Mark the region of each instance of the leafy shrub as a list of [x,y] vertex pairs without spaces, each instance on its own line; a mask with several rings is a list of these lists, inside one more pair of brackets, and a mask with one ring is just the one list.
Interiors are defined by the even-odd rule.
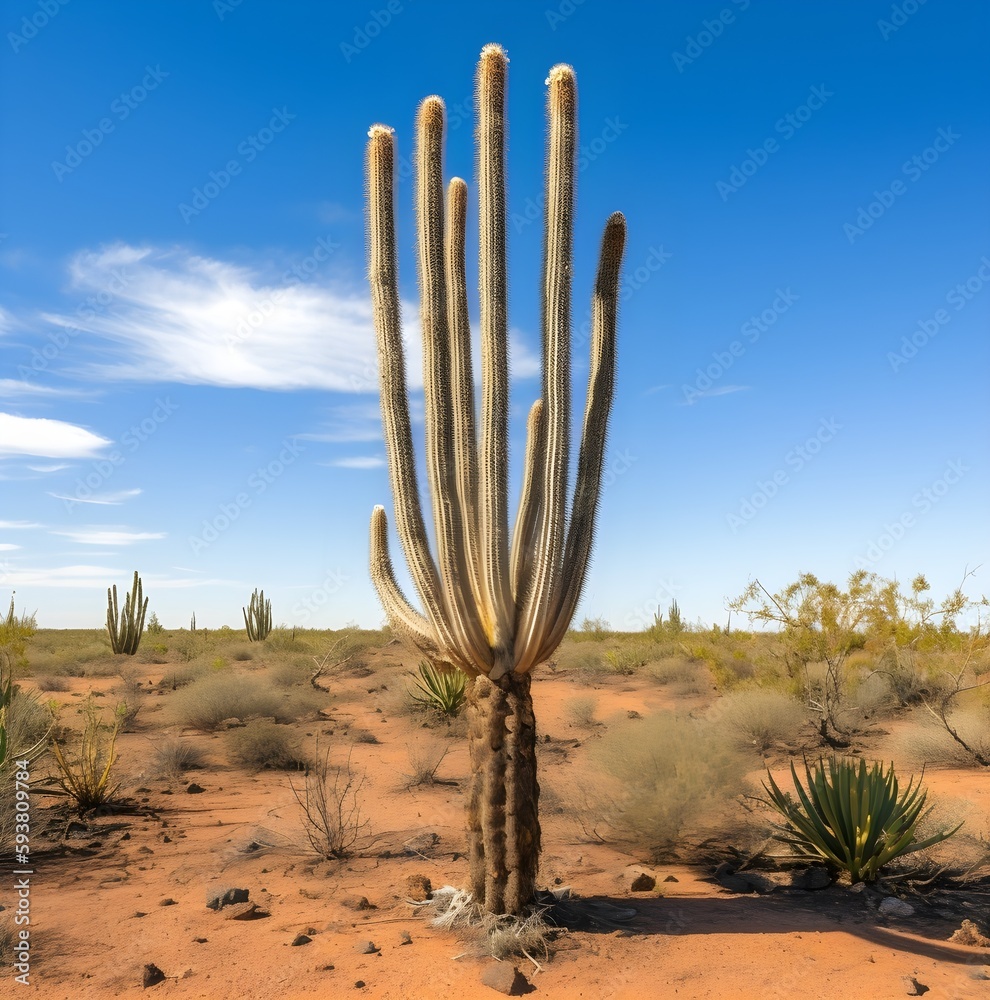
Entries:
[[277,693],[254,678],[220,673],[212,673],[194,681],[176,692],[173,699],[173,710],[180,722],[193,728],[205,730],[215,730],[225,719],[234,718],[244,720],[253,716],[278,717],[280,713],[281,699]]
[[414,701],[448,718],[456,717],[465,701],[467,676],[462,671],[452,668],[444,669],[423,661],[418,668],[418,676],[413,675],[415,690],[410,693]]
[[227,734],[228,752],[232,762],[249,768],[281,770],[302,768],[306,765],[294,734],[285,727],[266,721],[256,721],[241,729],[233,730]]
[[725,694],[713,708],[712,715],[713,721],[727,732],[742,747],[754,747],[759,753],[764,753],[774,747],[794,742],[807,722],[806,710],[796,700],[782,693],[757,689],[742,689]]
[[781,791],[768,771],[768,784],[764,782],[769,804],[783,816],[786,825],[777,827],[779,839],[789,844],[803,858],[825,862],[835,869],[848,872],[853,883],[874,881],[882,867],[897,858],[929,847],[946,839],[959,829],[943,830],[924,840],[916,841],[915,828],[923,817],[927,793],[912,779],[902,796],[892,765],[885,773],[882,764],[876,763],[868,770],[864,759],[857,762],[832,757],[827,762],[821,758],[813,770],[805,761],[807,787],[802,786],[792,762],[791,772],[798,800]]
[[631,721],[615,727],[603,738],[594,755],[600,765],[614,780],[611,784],[620,790],[611,803],[610,822],[658,861],[674,854],[682,835],[700,833],[716,815],[723,813],[729,800],[741,791],[747,763],[710,722],[663,713],[645,719]]

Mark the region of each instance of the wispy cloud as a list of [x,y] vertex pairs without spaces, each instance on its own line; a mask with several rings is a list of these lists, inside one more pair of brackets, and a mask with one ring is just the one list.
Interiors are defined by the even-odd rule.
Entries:
[[692,390],[690,398],[679,401],[679,405],[692,405],[702,399],[708,398],[712,398],[750,389],[751,387],[747,385],[724,385],[705,390]]
[[59,387],[49,386],[17,379],[0,378],[0,397],[12,398],[29,396],[51,398],[76,398],[95,395],[94,391],[73,387]]
[[361,470],[379,468],[386,464],[384,458],[377,456],[351,456],[330,461],[325,464],[335,467]]
[[11,551],[16,550],[22,548],[19,545],[11,543],[0,543],[0,551]]
[[166,537],[166,533],[158,532],[138,532],[123,528],[119,529],[111,528],[86,527],[78,529],[52,530],[51,534],[69,538],[78,543],[83,544],[115,546],[133,544],[137,542],[151,540],[158,540]]
[[58,463],[60,464],[46,465],[28,465],[27,468],[31,471],[44,474],[57,472],[71,467],[70,465],[65,463]]
[[74,503],[88,503],[100,505],[118,505],[133,497],[139,495],[142,491],[140,487],[116,492],[90,496],[84,499],[78,497],[49,492],[49,495],[57,499]]
[[47,418],[30,418],[0,412],[0,456],[23,455],[51,458],[87,458],[94,457],[112,442],[82,427],[64,421]]
[[39,523],[23,520],[0,520],[0,529],[9,530],[32,529],[40,528],[43,526]]
[[[53,567],[8,567],[4,577],[5,586],[22,587],[30,586],[39,587],[93,589],[105,591],[108,584],[116,581],[125,583],[129,587],[133,571],[103,565],[85,564],[71,564]],[[182,589],[214,585],[237,587],[243,586],[239,581],[210,578],[167,577],[150,574],[142,574],[143,585],[156,589]]]

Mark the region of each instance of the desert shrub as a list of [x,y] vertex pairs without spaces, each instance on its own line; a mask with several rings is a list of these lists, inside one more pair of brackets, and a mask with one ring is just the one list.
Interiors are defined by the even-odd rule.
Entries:
[[450,746],[435,740],[418,740],[407,748],[407,752],[411,773],[405,775],[406,780],[403,786],[407,789],[423,785],[431,786],[437,783],[437,771],[450,750]]
[[895,859],[929,847],[946,839],[959,829],[940,830],[924,841],[916,839],[916,826],[925,813],[926,792],[912,778],[907,788],[901,791],[892,765],[885,771],[882,764],[876,763],[868,770],[866,760],[852,761],[833,757],[811,766],[805,762],[806,784],[802,785],[792,762],[791,773],[798,800],[782,791],[768,772],[765,788],[769,803],[783,818],[785,824],[777,827],[779,839],[790,845],[797,855],[804,859],[824,862],[834,869],[848,873],[853,883],[875,881],[881,869]]
[[203,665],[193,664],[180,666],[170,666],[164,673],[157,686],[162,690],[176,690],[192,683],[207,673]]
[[281,653],[304,653],[308,651],[309,646],[303,635],[297,635],[296,630],[280,626],[272,629],[265,640],[265,644],[269,650]]
[[185,725],[198,729],[215,730],[225,719],[234,718],[243,720],[254,716],[279,717],[282,699],[275,691],[255,678],[216,673],[206,675],[179,689],[173,697],[172,707],[177,719]]
[[278,770],[300,769],[306,766],[295,735],[285,727],[266,721],[260,720],[251,723],[243,728],[232,730],[226,734],[230,762],[249,768]]
[[48,693],[64,693],[69,691],[71,686],[65,677],[56,675],[41,675],[36,678],[36,683],[39,690]]
[[197,745],[174,735],[154,742],[153,773],[176,781],[184,771],[203,768],[205,760],[204,754]]
[[254,654],[252,650],[245,646],[238,646],[231,649],[229,654],[231,658],[236,661],[243,662],[252,660],[254,658]]
[[[974,765],[974,757],[949,733],[945,727],[924,708],[917,708],[908,717],[908,724],[897,729],[884,746],[886,753],[914,767],[929,765],[970,767]],[[990,757],[990,707],[973,701],[954,709],[946,718],[967,745],[975,749],[985,757]]]
[[446,718],[456,717],[465,702],[467,675],[459,669],[437,667],[427,662],[422,662],[418,669],[418,675],[413,675],[413,689],[410,696],[414,701]]
[[801,704],[794,699],[781,693],[753,688],[737,690],[724,695],[713,708],[711,714],[712,721],[741,747],[753,747],[760,753],[764,753],[774,747],[792,743],[797,739],[808,720],[806,711]]
[[64,750],[56,739],[51,741],[51,750],[57,769],[54,780],[64,795],[73,799],[80,813],[112,801],[120,782],[115,783],[111,777],[116,758],[116,741],[123,722],[122,713],[116,711],[110,723],[104,722],[94,702],[89,702],[83,707],[84,721],[82,732],[78,736],[78,752]]
[[[602,641],[611,635],[611,627],[609,622],[602,617],[585,617],[582,621],[580,629],[580,636],[595,641]],[[579,637],[575,634],[575,638]]]
[[646,675],[661,685],[691,683],[697,680],[700,667],[681,656],[667,656],[646,664],[644,671]]
[[595,715],[597,708],[597,699],[593,697],[583,696],[569,699],[564,703],[564,712],[571,725],[586,729],[592,729],[600,724]]
[[329,750],[321,752],[317,744],[315,762],[307,771],[302,789],[298,789],[290,780],[290,786],[302,813],[305,832],[310,846],[319,856],[329,859],[340,859],[348,856],[365,836],[370,822],[361,816],[364,777],[354,774],[349,756],[344,766],[333,766],[330,761]]
[[663,713],[641,720],[633,720],[615,727],[603,738],[593,756],[619,790],[613,797],[610,810],[610,823],[657,861],[674,854],[682,837],[700,833],[724,812],[729,801],[742,791],[747,762],[710,722]]
[[847,715],[864,720],[887,714],[901,704],[899,696],[895,693],[889,675],[883,672],[872,672],[849,684],[842,719],[844,725],[848,722]]
[[46,738],[53,721],[52,713],[35,694],[25,692],[18,687],[14,687],[5,715],[7,746],[12,754],[24,752]]
[[302,656],[294,656],[286,660],[281,661],[272,666],[268,673],[272,683],[279,687],[288,688],[307,682],[314,671],[313,660]]

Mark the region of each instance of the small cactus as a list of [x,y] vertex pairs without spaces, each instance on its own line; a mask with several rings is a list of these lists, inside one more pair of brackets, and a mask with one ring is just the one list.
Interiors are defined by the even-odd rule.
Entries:
[[250,641],[263,641],[270,633],[272,629],[271,601],[265,599],[263,589],[259,592],[256,588],[251,597],[248,608],[242,608],[247,634]]
[[118,654],[134,655],[138,649],[144,627],[145,615],[148,604],[148,598],[143,598],[142,581],[135,570],[131,594],[126,596],[123,609],[119,611],[116,585],[108,589],[107,627],[113,653]]

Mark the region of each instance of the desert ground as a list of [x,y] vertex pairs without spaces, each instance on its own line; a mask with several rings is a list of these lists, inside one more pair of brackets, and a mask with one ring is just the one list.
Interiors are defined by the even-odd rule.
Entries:
[[[357,995],[379,998],[491,997],[498,989],[557,998],[744,998],[925,995],[950,1000],[990,997],[990,942],[985,937],[990,887],[990,773],[957,755],[917,701],[893,705],[862,681],[849,709],[850,755],[894,762],[904,783],[922,764],[935,822],[964,828],[874,885],[823,884],[769,840],[771,813],[758,801],[766,768],[786,784],[791,760],[823,751],[807,714],[780,709],[755,737],[744,696],[769,650],[747,635],[706,639],[689,633],[644,647],[643,637],[597,631],[571,633],[554,662],[535,673],[533,693],[539,732],[543,848],[539,882],[561,899],[547,911],[548,933],[526,941],[525,953],[493,959],[477,931],[432,927],[423,900],[429,891],[467,883],[463,796],[469,768],[463,714],[448,720],[410,696],[417,658],[383,632],[276,631],[262,643],[230,629],[147,633],[136,656],[113,656],[101,632],[40,631],[16,677],[22,697],[55,716],[54,735],[71,758],[88,712],[122,718],[111,775],[119,785],[109,804],[80,814],[67,797],[32,794],[30,986],[20,987],[11,970],[11,917],[18,905],[11,855],[5,851],[0,888],[6,930],[2,995],[73,999],[123,996],[285,998]],[[300,801],[323,758],[339,778],[348,856],[328,859],[312,850]],[[644,798],[636,770],[661,732],[680,734],[656,745],[673,770]],[[49,753],[31,766],[35,783],[57,773]]]

